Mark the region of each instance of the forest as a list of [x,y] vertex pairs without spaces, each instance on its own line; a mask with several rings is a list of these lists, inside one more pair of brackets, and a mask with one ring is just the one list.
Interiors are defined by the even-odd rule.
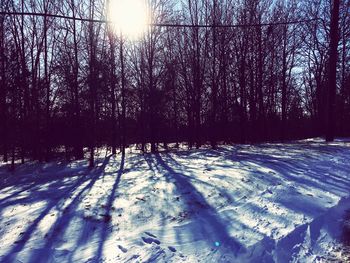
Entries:
[[2,0],[0,4],[0,123],[1,154],[5,162],[12,161],[12,170],[16,160],[49,160],[61,155],[68,160],[88,157],[93,167],[96,148],[107,147],[114,153],[134,143],[143,152],[156,152],[160,145],[165,148],[171,143],[185,143],[191,148],[207,144],[214,148],[219,144],[283,141],[325,135],[330,142],[335,136],[350,136],[350,1],[336,1],[338,8],[332,8],[330,0],[200,0],[196,1],[158,0],[146,1],[149,12],[149,25],[139,37],[126,36],[116,30],[108,15],[109,1],[45,0]]
[[350,262],[350,0],[0,0],[0,263],[41,263],[54,262],[81,263],[203,263],[298,262],[303,263]]

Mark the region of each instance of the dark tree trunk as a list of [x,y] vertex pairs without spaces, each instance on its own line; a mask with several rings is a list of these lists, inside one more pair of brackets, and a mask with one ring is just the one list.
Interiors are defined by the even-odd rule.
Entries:
[[154,153],[157,151],[156,142],[156,117],[155,104],[157,103],[155,97],[155,92],[154,75],[153,77],[154,71],[154,51],[153,40],[154,42],[152,29],[151,28],[149,33],[148,54],[148,63],[149,85],[149,118],[150,136],[151,152]]
[[122,32],[120,35],[120,50],[121,70],[121,105],[122,109],[121,120],[121,147],[123,157],[125,155],[126,141],[126,108],[125,89],[125,74],[124,55],[124,42]]
[[287,39],[286,33],[287,35],[287,30],[285,27],[283,30],[283,41],[282,68],[282,101],[281,99],[282,117],[281,136],[281,140],[284,141],[285,139],[286,126],[287,114],[286,106],[287,100],[287,89],[286,85],[287,85],[286,81],[287,61],[286,47],[287,43]]
[[211,143],[211,147],[214,149],[216,148],[217,140],[216,138],[217,134],[216,120],[217,108],[217,90],[216,67],[216,26],[215,28],[216,20],[216,0],[213,0],[213,20],[212,37],[213,39],[212,46],[212,92],[211,97],[212,95],[211,101],[212,99],[211,118],[210,139]]
[[[46,151],[45,158],[47,162],[50,158],[51,153],[50,138],[50,86],[48,74],[48,41],[47,37],[48,33],[47,16],[45,15],[44,18],[44,24],[43,22],[44,28],[44,84],[46,88],[46,112],[45,139],[45,145]],[[46,15],[47,11],[47,4],[44,5],[45,13]]]
[[0,133],[2,145],[0,145],[0,147],[2,147],[3,158],[4,162],[8,162],[8,149],[7,126],[7,108],[6,101],[7,87],[5,69],[5,35],[4,22],[5,16],[1,15],[0,16],[0,122],[1,124]]
[[[97,44],[95,38],[94,25],[92,21],[89,26],[89,42],[90,49],[89,74],[90,106],[90,118],[89,145],[90,151],[89,166],[90,168],[94,167],[95,147],[95,136],[96,136],[95,132],[96,112],[96,106],[97,72],[96,67],[97,62],[96,57],[96,48]],[[90,18],[93,19],[94,17],[94,4],[93,0],[90,0]]]
[[246,65],[245,56],[242,56],[241,60],[241,64],[239,70],[239,76],[240,96],[240,110],[239,114],[240,118],[240,141],[241,143],[245,143],[246,139],[246,122],[247,118],[246,109],[246,101],[245,94],[246,84],[245,71]]
[[339,12],[340,0],[333,0],[332,12],[331,17],[330,37],[329,56],[328,89],[327,111],[326,122],[326,141],[329,142],[334,140],[335,132],[335,124],[336,126],[335,117],[335,109],[336,105],[335,101],[336,93],[336,70],[338,54],[338,45],[339,39],[338,34]]
[[116,81],[115,71],[116,73],[115,67],[116,69],[115,62],[115,40],[113,36],[112,37],[112,32],[109,32],[110,49],[111,53],[110,58],[110,65],[111,69],[110,74],[111,96],[111,101],[112,111],[111,115],[112,127],[111,145],[112,149],[112,154],[115,155],[116,153],[116,102],[116,96],[115,91]]
[[[78,53],[78,44],[77,33],[76,20],[73,20],[73,33],[74,53],[73,76],[73,106],[74,110],[73,115],[73,134],[74,154],[77,159],[81,159],[84,157],[82,140],[81,127],[80,109],[79,100],[79,89],[78,76],[79,72]],[[76,16],[76,8],[74,0],[71,0],[72,10],[72,15],[74,19]]]

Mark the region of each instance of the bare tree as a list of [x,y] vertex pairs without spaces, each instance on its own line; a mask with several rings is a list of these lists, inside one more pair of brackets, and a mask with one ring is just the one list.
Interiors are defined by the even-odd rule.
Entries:
[[335,121],[335,101],[337,86],[337,79],[336,81],[337,71],[338,50],[339,34],[338,30],[339,26],[339,16],[340,0],[333,0],[332,5],[331,19],[330,34],[329,57],[328,87],[327,108],[327,117],[326,122],[327,126],[326,135],[326,141],[334,141]]

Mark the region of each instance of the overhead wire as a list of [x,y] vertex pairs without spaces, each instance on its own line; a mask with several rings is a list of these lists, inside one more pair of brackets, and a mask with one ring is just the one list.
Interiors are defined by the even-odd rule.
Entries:
[[[284,21],[268,23],[260,23],[238,24],[190,24],[165,23],[151,23],[150,26],[155,27],[161,27],[184,28],[226,28],[249,27],[258,27],[273,26],[284,25],[299,24],[308,23],[320,20],[320,18],[313,18],[311,19],[304,19],[300,20]],[[8,12],[0,11],[0,15],[19,16],[30,16],[49,17],[61,19],[73,20],[78,21],[84,22],[105,23],[113,23],[112,21],[101,19],[92,19],[79,17],[75,17],[57,14],[46,13],[34,12]]]

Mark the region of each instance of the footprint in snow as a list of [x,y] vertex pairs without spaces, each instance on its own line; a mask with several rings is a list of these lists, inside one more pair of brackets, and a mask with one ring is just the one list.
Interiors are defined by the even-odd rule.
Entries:
[[133,255],[128,259],[129,263],[130,261],[138,259],[140,256],[141,255],[135,254]]
[[264,192],[264,193],[273,194],[273,193],[270,189],[266,189]]
[[176,252],[176,249],[174,247],[170,246],[168,246],[168,249],[173,252]]
[[156,238],[158,237],[156,236],[155,235],[151,233],[146,231],[145,233],[144,231],[145,234],[151,237]]
[[142,239],[145,243],[149,244],[156,243],[158,246],[161,242],[159,240],[151,237],[142,237]]
[[126,253],[128,250],[122,246],[120,245],[118,245],[118,248],[124,253]]

